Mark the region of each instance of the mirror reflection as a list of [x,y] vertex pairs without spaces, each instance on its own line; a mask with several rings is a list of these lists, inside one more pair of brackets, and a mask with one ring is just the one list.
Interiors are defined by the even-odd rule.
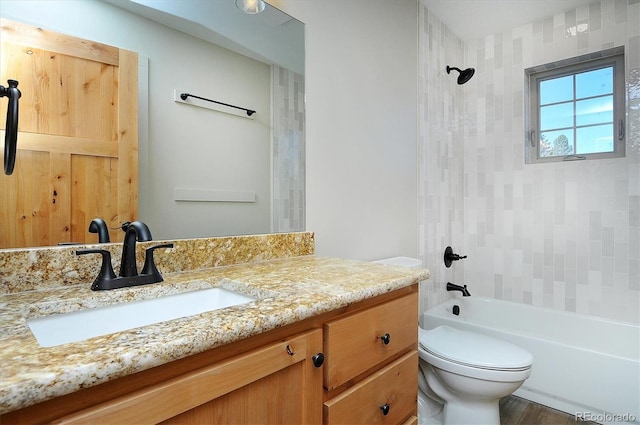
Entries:
[[[137,214],[129,218],[126,212],[107,208],[102,218],[109,224],[112,241],[120,241],[124,234],[117,228],[124,221],[135,219],[148,223],[155,239],[167,239],[293,231],[304,230],[304,24],[268,5],[262,14],[248,15],[239,10],[231,0],[133,1],[114,0],[18,1],[3,0],[0,17],[138,53],[138,81]],[[98,236],[87,231],[94,214],[92,210],[67,223],[57,221],[43,225],[51,209],[51,194],[48,189],[35,208],[21,210],[20,202],[11,204],[14,211],[0,211],[1,248],[24,246],[54,245],[60,242],[98,242]],[[181,103],[178,95],[184,92],[255,110],[256,114],[250,118],[197,104],[193,99]],[[21,169],[21,139],[34,138],[22,130],[23,117],[31,114],[24,101],[35,96],[22,90],[16,171]],[[35,221],[39,226],[17,232],[36,234],[36,243],[20,245],[23,235],[8,243],[4,235],[16,233],[20,221]],[[98,191],[84,190],[96,210],[107,204]],[[5,74],[5,62],[12,60],[3,46],[1,79],[14,78]],[[31,167],[16,173],[27,179],[40,172]],[[104,116],[84,119],[103,126]],[[0,195],[4,201],[15,195],[4,189]],[[110,90],[103,90],[102,96],[111,96]],[[83,183],[72,179],[71,186]],[[66,194],[56,193],[59,200]]]

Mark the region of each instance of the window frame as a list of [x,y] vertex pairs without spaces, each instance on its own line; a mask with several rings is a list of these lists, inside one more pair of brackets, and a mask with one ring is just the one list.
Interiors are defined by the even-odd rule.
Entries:
[[[525,145],[525,163],[530,164],[589,159],[619,158],[625,156],[626,134],[626,104],[624,48],[620,47],[578,57],[529,68],[525,70],[525,92],[529,98],[525,105],[526,126]],[[576,153],[564,156],[554,156],[540,157],[540,124],[539,85],[541,81],[569,76],[604,68],[613,66],[613,110],[614,144],[612,152],[587,153],[583,154]],[[575,115],[573,130],[580,127],[575,125]],[[574,93],[573,102],[577,101]]]

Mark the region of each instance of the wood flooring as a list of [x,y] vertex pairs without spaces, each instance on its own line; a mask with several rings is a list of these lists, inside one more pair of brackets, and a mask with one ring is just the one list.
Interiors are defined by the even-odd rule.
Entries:
[[596,422],[591,422],[578,420],[572,415],[511,395],[500,400],[500,419],[501,425],[568,425],[572,424],[591,425],[596,425]]

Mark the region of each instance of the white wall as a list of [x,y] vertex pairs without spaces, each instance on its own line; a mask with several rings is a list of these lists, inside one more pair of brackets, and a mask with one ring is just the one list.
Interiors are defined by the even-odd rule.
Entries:
[[[231,52],[99,1],[16,1],[2,0],[0,16],[40,26],[44,28],[104,43],[137,52],[144,61],[148,58],[148,128],[140,129],[149,135],[148,145],[140,145],[140,169],[139,218],[148,223],[155,239],[237,234],[268,233],[270,229],[270,69],[268,65]],[[256,203],[187,203],[174,201],[175,187],[255,192]],[[177,103],[172,100],[175,89],[257,110],[256,119],[252,120]]]
[[[420,139],[425,151],[446,159],[440,152],[457,143],[464,143],[463,154],[454,154],[451,161],[441,161],[426,175],[441,177],[421,179],[421,193],[437,192],[442,180],[463,183],[452,185],[454,199],[441,196],[439,211],[455,205],[455,215],[425,215],[423,224],[429,228],[445,228],[452,223],[462,224],[463,231],[456,236],[456,226],[449,232],[455,247],[470,258],[452,266],[457,283],[467,283],[472,294],[499,298],[561,310],[640,323],[640,90],[640,3],[604,0],[599,2],[466,43],[462,48],[464,60],[459,67],[476,67],[476,75],[463,88],[447,85],[454,76],[434,74],[420,92],[427,95],[430,85],[443,86],[445,99],[452,95],[458,125],[464,130],[443,135],[430,131]],[[625,45],[627,89],[627,154],[625,158],[546,164],[524,164],[524,68],[622,45]],[[420,34],[435,44],[450,47],[460,43],[436,17],[431,16],[432,29],[421,27]],[[427,68],[441,57],[440,48],[429,52],[427,43],[420,49],[420,63]],[[567,30],[579,23],[589,23],[589,31],[573,36]],[[435,246],[436,253],[425,250],[426,258],[441,253],[445,246]],[[427,107],[438,107],[437,98],[426,97]],[[427,116],[421,126],[432,128],[431,116]],[[434,282],[443,294],[445,278]],[[433,234],[425,234],[425,245],[432,243]],[[457,204],[462,204],[463,217],[459,218]]]
[[316,254],[369,260],[400,255],[416,257],[417,253],[417,171],[416,167],[417,55],[417,0],[274,0],[268,2],[306,23],[307,177],[307,229],[316,233]]

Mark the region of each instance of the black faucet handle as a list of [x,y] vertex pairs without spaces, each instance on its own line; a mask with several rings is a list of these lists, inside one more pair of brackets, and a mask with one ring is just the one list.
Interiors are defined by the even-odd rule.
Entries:
[[116,277],[111,262],[111,254],[109,250],[95,249],[88,249],[84,250],[77,250],[75,255],[98,254],[102,254],[102,261],[101,268],[98,275],[94,281],[91,287],[92,290],[96,290],[108,288],[112,281],[116,279]]
[[145,256],[145,262],[141,274],[144,275],[150,275],[154,276],[155,282],[161,282],[163,279],[157,268],[155,264],[154,257],[154,250],[161,248],[173,248],[175,244],[171,243],[164,244],[160,244],[146,249]]
[[444,263],[447,268],[451,267],[453,261],[457,261],[468,257],[466,255],[462,256],[453,252],[453,249],[449,246],[445,248],[444,257]]

